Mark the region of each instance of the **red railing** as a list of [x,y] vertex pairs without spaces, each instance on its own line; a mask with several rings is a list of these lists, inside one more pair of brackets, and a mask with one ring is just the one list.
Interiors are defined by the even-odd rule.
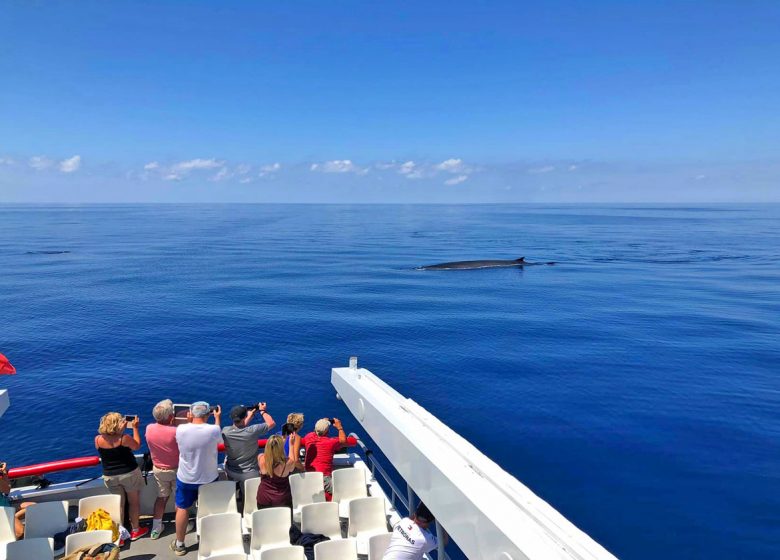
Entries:
[[[9,478],[13,479],[31,476],[42,476],[46,474],[63,471],[92,467],[96,466],[100,464],[100,458],[97,456],[87,456],[60,460],[12,468],[8,472]],[[357,439],[353,437],[347,437],[347,446],[353,446],[357,444]],[[258,448],[264,448],[268,439],[258,439]],[[224,444],[220,443],[217,448],[219,452],[224,452]]]

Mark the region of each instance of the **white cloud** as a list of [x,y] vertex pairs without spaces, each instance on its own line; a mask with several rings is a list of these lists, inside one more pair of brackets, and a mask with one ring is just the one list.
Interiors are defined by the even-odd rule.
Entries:
[[222,167],[217,173],[210,178],[211,181],[220,182],[231,178],[233,174],[229,171],[227,167]]
[[205,159],[198,158],[176,163],[171,168],[172,171],[181,172],[188,172],[193,170],[212,169],[222,166],[223,163],[212,158],[210,159]]
[[235,174],[240,175],[244,175],[248,174],[251,170],[251,165],[247,164],[240,164],[235,167]]
[[8,157],[0,157],[0,165],[13,165],[16,163],[15,162],[12,158]]
[[50,159],[45,156],[34,156],[28,159],[28,165],[32,168],[37,170],[41,170],[46,169],[52,166],[54,162]]
[[[162,174],[162,179],[170,181],[177,181],[182,179],[194,171],[215,169],[223,166],[224,162],[211,158],[209,159],[198,158],[190,160],[180,161],[166,168],[160,167],[151,167],[152,170],[159,169]],[[145,168],[149,165],[156,164],[156,162],[149,163]]]
[[396,167],[397,163],[393,161],[391,162],[379,162],[375,164],[375,168],[382,170],[387,170]]
[[81,155],[76,155],[72,157],[59,162],[59,170],[63,173],[72,173],[76,171],[80,168],[81,164]]
[[543,166],[529,169],[527,173],[534,174],[545,174],[550,172],[555,171],[556,167],[552,165],[546,165],[548,166]]
[[281,168],[281,164],[277,162],[276,163],[264,165],[260,167],[260,172],[257,176],[262,177],[278,172]]
[[695,180],[700,181],[705,180],[707,177],[707,175],[703,174],[699,174],[694,177]]
[[144,170],[151,171],[149,170],[154,170],[159,169],[160,165],[157,161],[153,161],[144,165]]
[[435,169],[441,171],[452,173],[459,173],[465,170],[465,166],[462,159],[451,158],[440,163],[435,165]]
[[362,175],[366,174],[368,170],[355,165],[351,160],[333,160],[321,163],[315,163],[311,165],[310,170],[326,173],[354,173]]
[[468,179],[468,175],[458,175],[460,176],[453,177],[444,181],[444,184],[449,186],[453,186],[464,182]]
[[244,184],[250,183],[254,180],[250,177],[245,177],[241,179],[240,178],[239,183]]
[[409,175],[415,171],[416,165],[414,161],[407,161],[399,166],[398,173],[405,175]]
[[569,172],[570,171],[574,171],[578,169],[578,165],[573,164],[568,167]]

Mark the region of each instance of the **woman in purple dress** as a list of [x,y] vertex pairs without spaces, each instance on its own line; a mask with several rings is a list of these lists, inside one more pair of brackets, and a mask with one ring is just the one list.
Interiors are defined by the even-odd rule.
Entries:
[[290,437],[290,455],[286,457],[284,453],[285,439],[278,435],[273,435],[267,440],[264,452],[258,456],[258,460],[261,477],[261,481],[257,494],[257,505],[259,509],[271,507],[292,507],[292,499],[290,485],[288,477],[295,467],[296,459],[293,455],[294,449],[298,449],[299,445],[294,445],[297,434],[293,433]]

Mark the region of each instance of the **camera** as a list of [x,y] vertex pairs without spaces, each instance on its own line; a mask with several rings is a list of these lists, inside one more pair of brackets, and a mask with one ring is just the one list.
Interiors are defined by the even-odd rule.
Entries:
[[282,427],[282,435],[286,437],[287,436],[291,434],[296,432],[295,425],[292,423],[285,423]]
[[259,403],[255,403],[254,405],[243,405],[247,410],[248,411],[255,411],[259,410]]

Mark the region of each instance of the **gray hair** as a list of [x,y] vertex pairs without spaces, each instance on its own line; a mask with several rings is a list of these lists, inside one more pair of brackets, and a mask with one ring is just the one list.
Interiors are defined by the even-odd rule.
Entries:
[[327,434],[330,428],[331,424],[328,418],[323,418],[318,420],[315,425],[314,430],[317,435],[323,435]]
[[173,402],[169,399],[165,399],[157,403],[154,407],[152,412],[153,416],[158,423],[164,422],[171,418],[174,414]]
[[208,417],[210,410],[210,406],[207,402],[203,401],[199,401],[192,404],[190,410],[193,416],[197,418],[201,418]]

